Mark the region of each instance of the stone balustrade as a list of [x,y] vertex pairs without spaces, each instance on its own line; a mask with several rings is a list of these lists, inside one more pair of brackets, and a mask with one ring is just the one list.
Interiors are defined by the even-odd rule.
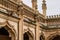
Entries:
[[60,18],[60,15],[50,15],[52,16],[47,16],[47,20],[48,19]]

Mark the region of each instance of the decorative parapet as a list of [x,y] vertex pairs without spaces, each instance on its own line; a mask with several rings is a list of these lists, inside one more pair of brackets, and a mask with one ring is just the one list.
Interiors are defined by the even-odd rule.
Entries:
[[9,0],[0,0],[0,8],[5,8],[5,9],[13,11],[17,11],[17,9],[18,5],[17,7],[18,4],[13,2]]
[[52,16],[47,16],[46,23],[47,23],[47,27],[50,28],[58,28],[56,27],[60,28],[60,27],[57,26],[60,26],[60,15],[50,15]]
[[47,19],[51,19],[60,18],[60,15],[50,15],[52,16],[47,16]]

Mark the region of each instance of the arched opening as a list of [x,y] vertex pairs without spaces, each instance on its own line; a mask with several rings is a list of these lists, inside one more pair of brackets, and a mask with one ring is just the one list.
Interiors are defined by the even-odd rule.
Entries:
[[40,37],[40,40],[42,40],[42,37]]
[[28,32],[27,32],[25,33],[24,34],[24,40],[33,40],[33,39],[32,35]]
[[40,37],[40,40],[45,40],[44,36],[42,34]]
[[51,40],[60,40],[60,36],[58,35]]
[[0,29],[0,40],[11,40],[11,37],[9,37],[9,34],[7,30],[3,27],[1,28]]
[[24,36],[24,40],[29,40],[29,37],[27,33],[25,33]]

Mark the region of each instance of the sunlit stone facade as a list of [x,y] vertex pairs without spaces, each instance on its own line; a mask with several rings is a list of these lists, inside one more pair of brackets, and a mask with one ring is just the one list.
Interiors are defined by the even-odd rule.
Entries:
[[37,0],[32,0],[31,4],[32,2],[32,8],[31,8],[23,3],[22,0],[0,0],[0,40],[60,40],[60,15],[55,15],[57,16],[53,15],[55,16],[48,16],[47,18],[46,13],[47,8],[46,5],[45,0],[42,1],[42,6],[43,14],[39,13],[39,11],[37,9]]

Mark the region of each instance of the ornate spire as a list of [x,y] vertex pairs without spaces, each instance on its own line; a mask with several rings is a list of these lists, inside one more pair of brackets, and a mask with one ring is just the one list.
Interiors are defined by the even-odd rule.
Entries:
[[32,0],[32,8],[37,9],[37,0]]
[[47,10],[46,3],[45,2],[47,1],[43,0],[42,3],[43,1],[42,5],[43,15],[46,16],[46,8]]

